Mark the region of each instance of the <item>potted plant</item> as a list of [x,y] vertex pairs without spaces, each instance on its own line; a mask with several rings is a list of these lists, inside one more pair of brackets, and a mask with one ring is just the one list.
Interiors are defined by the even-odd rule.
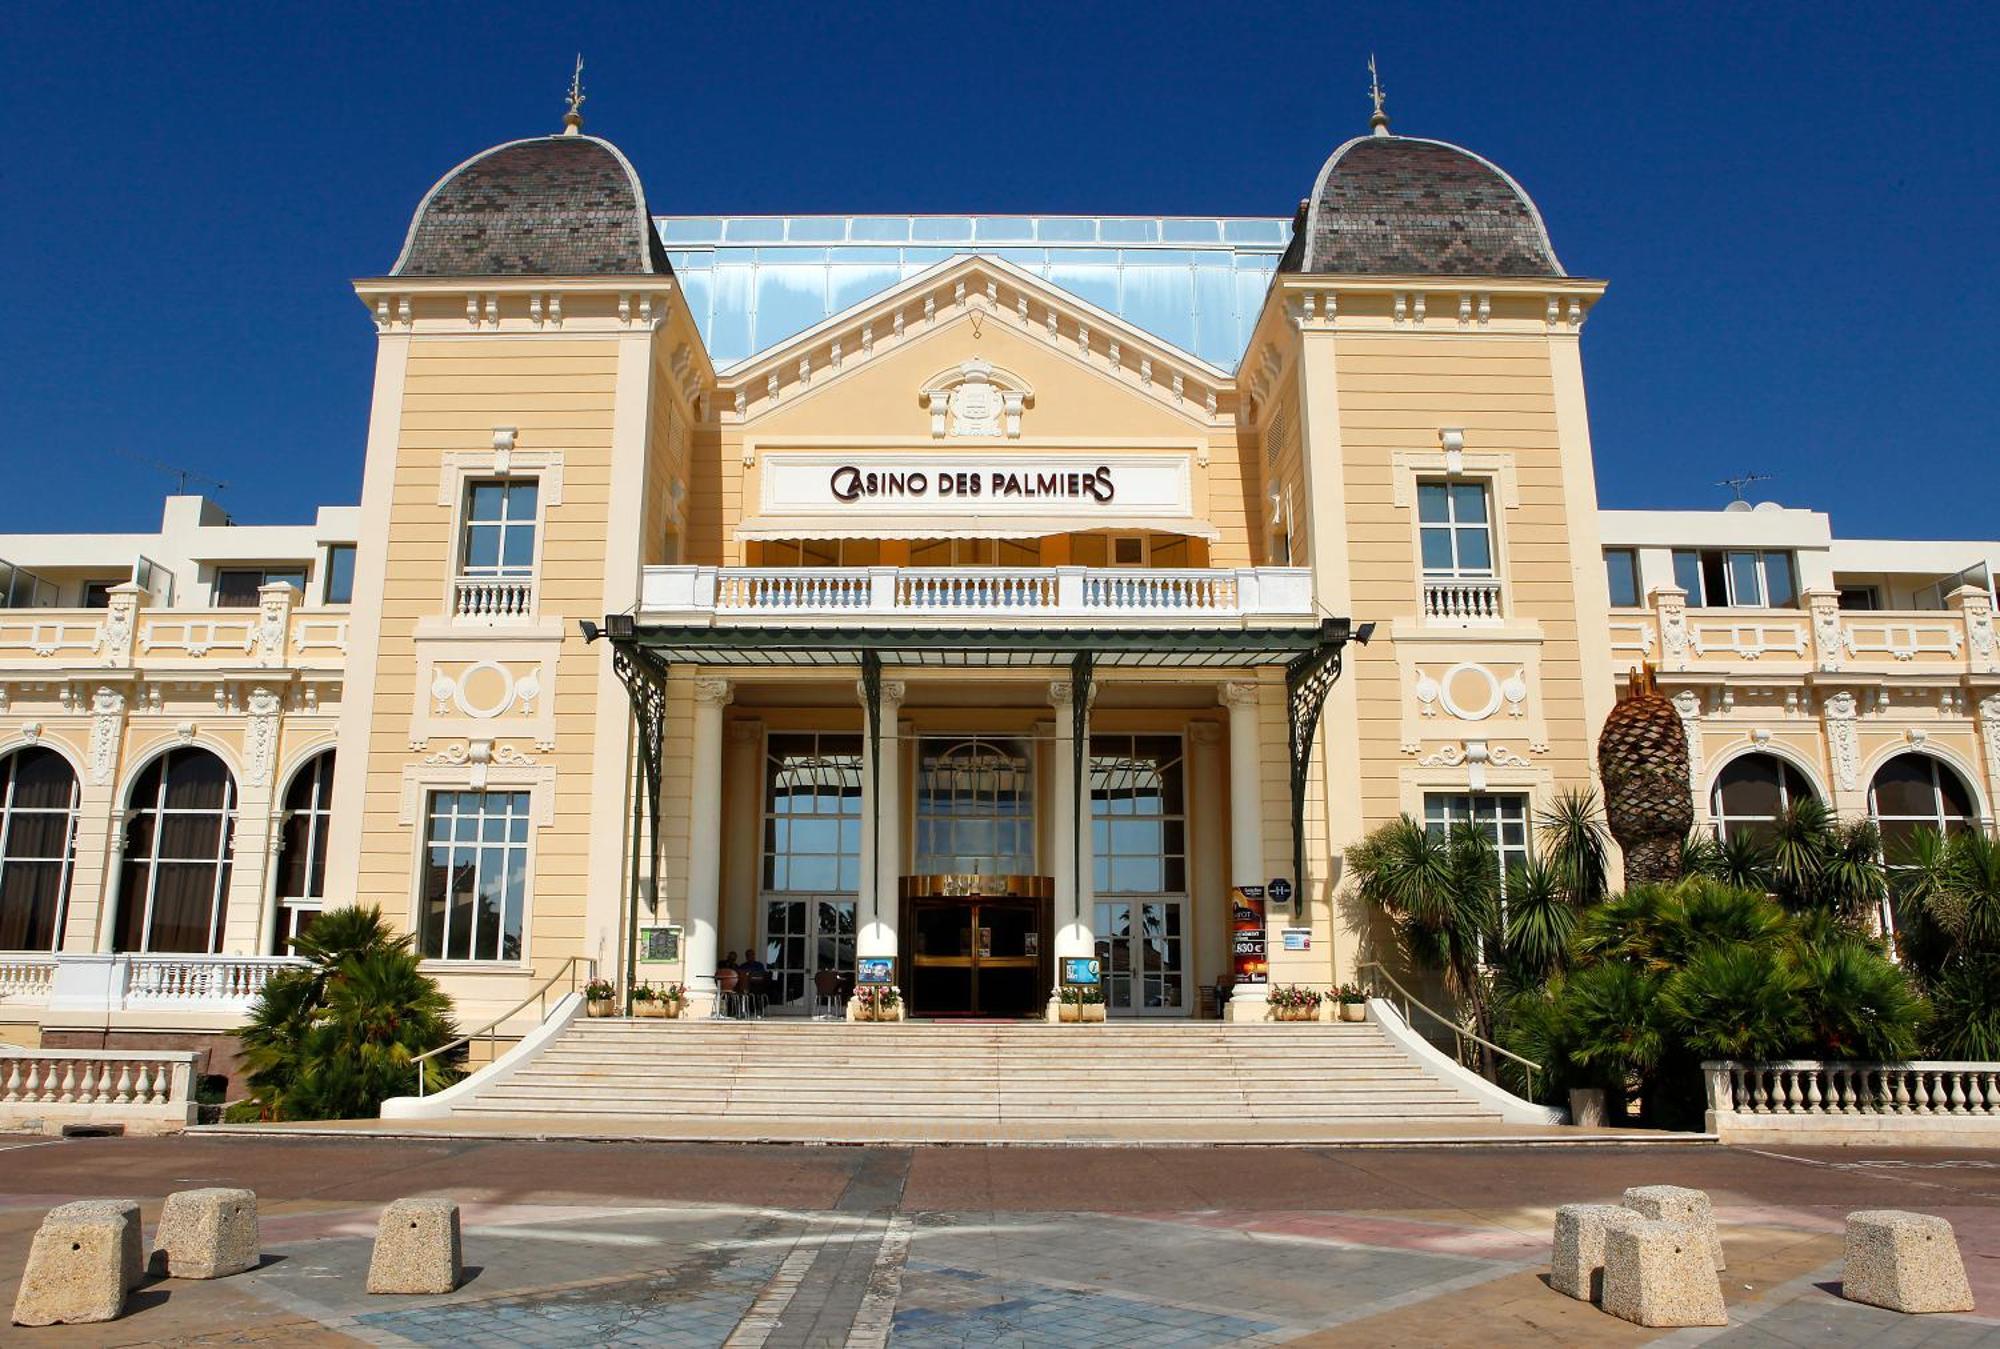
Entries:
[[1366,1010],[1367,994],[1358,984],[1348,983],[1339,986],[1334,995],[1338,1004],[1340,1020],[1346,1022],[1361,1022],[1366,1020]]
[[893,986],[883,985],[864,985],[857,989],[855,996],[855,1019],[859,1021],[899,1021],[901,1016],[899,995]]
[[1059,1018],[1065,1022],[1102,1022],[1107,1018],[1103,989],[1098,985],[1065,984],[1062,989],[1059,1001]]
[[679,1018],[685,1009],[686,999],[685,986],[677,982],[667,985],[659,991],[659,1003],[662,1010],[661,1015],[667,1018]]
[[665,1004],[660,991],[647,982],[642,982],[634,986],[632,991],[634,1015],[638,1017],[655,1018],[662,1018],[666,1016]]
[[1316,1019],[1322,998],[1318,991],[1294,985],[1271,986],[1268,991],[1267,1000],[1276,1021],[1310,1021]]
[[611,1017],[616,1013],[615,988],[608,980],[592,979],[585,986],[583,991],[587,1006],[587,1014],[591,1017]]

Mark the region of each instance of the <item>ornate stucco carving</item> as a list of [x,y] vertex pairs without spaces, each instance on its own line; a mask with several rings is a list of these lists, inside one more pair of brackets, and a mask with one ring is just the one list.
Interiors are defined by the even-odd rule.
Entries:
[[996,368],[982,358],[971,358],[932,380],[921,391],[930,416],[932,437],[1003,437],[1016,440],[1020,435],[1022,411],[1034,395],[1020,379]]
[[1979,704],[1979,721],[1990,781],[2000,784],[2000,692],[1984,697]]
[[1668,670],[1685,670],[1688,662],[1688,633],[1684,593],[1678,590],[1663,589],[1653,593],[1660,626],[1663,667]]
[[94,692],[91,703],[91,726],[87,762],[89,780],[94,785],[105,785],[111,782],[116,766],[123,729],[126,704],[124,694],[112,688],[100,685]]
[[1857,699],[1852,692],[1841,690],[1826,696],[1822,708],[1837,785],[1843,790],[1850,791],[1857,789],[1860,769],[1860,751],[1857,721],[1858,713]]
[[248,719],[244,732],[245,778],[250,786],[266,786],[271,783],[275,766],[280,720],[283,708],[283,698],[277,692],[261,686],[252,689],[247,703]]
[[1693,689],[1682,689],[1671,698],[1675,708],[1681,718],[1687,739],[1690,787],[1699,802],[1702,794],[1703,760],[1701,721],[1703,709],[1701,694]]

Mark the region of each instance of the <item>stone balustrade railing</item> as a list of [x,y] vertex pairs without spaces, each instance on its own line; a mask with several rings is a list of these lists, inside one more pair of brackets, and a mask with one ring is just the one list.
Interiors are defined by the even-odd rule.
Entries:
[[664,621],[740,621],[758,619],[860,621],[941,618],[960,619],[1093,622],[1164,618],[1195,619],[1312,618],[1311,574],[1304,568],[1156,569],[1061,567],[1039,568],[921,568],[883,567],[832,569],[730,568],[662,566],[646,568],[640,609],[646,618]]
[[454,616],[460,619],[490,622],[513,622],[527,620],[533,613],[533,579],[526,577],[458,577],[454,583]]
[[131,668],[138,666],[294,666],[337,661],[346,652],[349,612],[345,606],[299,609],[297,592],[283,583],[263,587],[257,607],[154,608],[137,586],[114,587],[106,608],[0,610],[0,666]]
[[1848,672],[2000,673],[2000,635],[1987,591],[1968,585],[1951,594],[1943,611],[1851,611],[1839,609],[1837,591],[1808,590],[1799,609],[1689,609],[1683,591],[1669,586],[1652,591],[1646,608],[1613,610],[1609,627],[1614,660],[1622,668],[1645,660],[1668,672],[1739,667],[1747,662],[1790,664],[1824,674]]
[[54,973],[47,990],[46,1008],[61,1019],[124,1012],[172,1011],[239,1018],[275,972],[305,963],[292,957],[155,954],[62,954],[55,958]]
[[1727,1141],[1783,1138],[1880,1136],[1884,1141],[1945,1142],[2000,1139],[2000,1062],[1938,1061],[1879,1063],[1828,1061],[1786,1061],[1762,1063],[1704,1062],[1709,1128]]
[[46,1000],[56,969],[56,957],[52,955],[17,953],[0,953],[0,1002],[15,1000],[38,1003]]
[[1503,615],[1501,582],[1496,578],[1447,578],[1425,577],[1422,586],[1423,617],[1426,621],[1453,624],[1475,624],[1498,623]]
[[52,1133],[68,1122],[119,1123],[151,1132],[175,1131],[196,1122],[194,1070],[200,1056],[196,1051],[40,1050],[0,1050],[0,1128],[39,1127]]

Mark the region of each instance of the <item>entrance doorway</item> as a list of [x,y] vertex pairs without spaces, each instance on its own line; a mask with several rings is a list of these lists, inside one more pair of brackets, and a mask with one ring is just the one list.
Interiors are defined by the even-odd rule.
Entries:
[[972,878],[907,877],[901,925],[909,1016],[924,1018],[972,1017],[1005,1018],[1040,1016],[1045,1006],[1052,972],[1048,904],[1033,885],[1009,886],[995,894],[935,893],[964,888]]
[[1188,990],[1185,968],[1185,900],[1176,899],[1099,900],[1095,906],[1096,953],[1100,962],[1108,1014],[1178,1016],[1186,1013]]

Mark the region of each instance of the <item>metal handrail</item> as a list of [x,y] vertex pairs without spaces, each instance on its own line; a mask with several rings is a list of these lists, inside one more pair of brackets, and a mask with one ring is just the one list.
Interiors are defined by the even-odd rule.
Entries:
[[1465,1043],[1469,1041],[1522,1066],[1526,1071],[1527,1098],[1535,1099],[1535,1075],[1544,1071],[1543,1066],[1509,1050],[1467,1029],[1458,1022],[1448,1018],[1414,997],[1378,962],[1361,962],[1357,971],[1373,971],[1399,995],[1403,1005],[1403,1017],[1406,1024],[1411,1022],[1410,1008],[1414,1007],[1450,1029],[1454,1036],[1454,1058],[1462,1065],[1466,1060]]
[[489,1046],[489,1062],[497,1037],[494,1032],[530,1003],[538,1003],[538,1022],[547,1020],[546,996],[549,990],[568,977],[570,994],[577,991],[576,967],[581,963],[588,968],[586,981],[595,978],[595,959],[590,957],[570,956],[559,970],[515,1005],[482,1027],[412,1059],[417,1075],[416,1095],[421,1099],[425,1094],[424,1062],[466,1045],[484,1036]]

